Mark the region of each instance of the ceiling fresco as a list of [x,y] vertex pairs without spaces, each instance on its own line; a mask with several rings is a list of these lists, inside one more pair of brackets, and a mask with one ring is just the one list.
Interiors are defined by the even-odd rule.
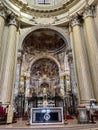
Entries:
[[47,28],[47,30],[43,29],[41,30],[39,29],[35,31],[31,34],[25,38],[25,39],[23,43],[23,49],[24,51],[32,54],[33,53],[35,52],[33,51],[38,51],[38,52],[42,51],[47,52],[57,52],[65,47],[65,45],[66,45],[64,40],[63,40],[61,36],[60,36],[52,30],[48,30]]

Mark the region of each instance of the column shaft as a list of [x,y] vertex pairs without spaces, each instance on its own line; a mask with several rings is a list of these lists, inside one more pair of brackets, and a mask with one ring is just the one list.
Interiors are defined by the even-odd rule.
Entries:
[[74,66],[73,61],[72,52],[69,52],[68,54],[68,58],[70,71],[70,80],[71,86],[71,90],[74,95],[77,95],[77,91],[75,77]]
[[55,88],[55,84],[54,80],[51,80],[51,92],[52,96],[55,96],[55,89],[54,86]]
[[94,91],[96,99],[98,100],[98,43],[97,36],[98,38],[96,31],[94,24],[95,24],[94,21],[92,11],[89,7],[89,9],[85,10],[84,15],[84,20],[86,32],[87,40],[86,44],[87,48],[88,55],[89,59],[90,67],[92,76]]
[[37,78],[36,83],[36,94],[38,97],[39,87],[39,80]]
[[[76,88],[78,101],[79,103],[80,101],[79,88],[76,86],[78,86],[77,83],[77,79],[76,72],[77,74],[76,70],[77,71],[75,67],[76,66],[75,59],[74,45],[73,41],[74,43],[73,38],[73,34],[72,27],[69,27],[69,32],[71,45],[72,51],[72,55],[71,53],[72,57],[71,55],[72,59],[71,57],[72,61],[73,70],[72,68],[72,70],[74,74],[73,75],[74,81],[74,85]],[[69,67],[71,63],[69,59]],[[68,57],[69,55],[68,59],[70,57],[68,52]],[[70,69],[70,71],[71,71],[71,70]]]
[[[2,78],[2,72],[1,71],[2,71],[3,57],[4,52],[3,43],[3,39],[4,29],[5,25],[6,13],[4,9],[4,4],[3,6],[2,2],[0,2],[0,79]],[[2,89],[0,92],[0,101],[1,99],[1,95]],[[1,86],[0,84],[0,88],[1,90]],[[1,85],[1,81],[0,83]]]
[[3,40],[3,35],[5,24],[6,13],[4,9],[2,8],[4,8],[2,4],[0,6],[1,7],[0,14],[0,72],[1,74],[2,61],[3,60],[2,57],[3,49],[2,51],[3,47],[2,48]]
[[4,67],[4,68],[3,72],[4,71],[3,75],[2,84],[1,82],[2,86],[2,103],[5,104],[9,104],[11,101],[13,89],[13,83],[14,77],[15,65],[16,49],[16,43],[17,31],[17,27],[11,23],[9,26],[9,27],[8,42],[7,40],[8,44],[8,45],[6,49],[6,59]]
[[80,93],[80,103],[88,103],[91,97],[92,99],[94,96],[92,86],[92,82],[89,69],[88,61],[86,52],[82,37],[81,29],[79,21],[75,19],[75,23],[73,25],[73,29],[74,45],[74,49],[75,55],[76,67],[77,75],[78,85]]

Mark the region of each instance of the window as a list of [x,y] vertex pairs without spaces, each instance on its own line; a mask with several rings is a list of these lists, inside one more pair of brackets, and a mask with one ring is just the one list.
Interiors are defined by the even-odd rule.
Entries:
[[50,0],[38,0],[38,4],[50,4]]

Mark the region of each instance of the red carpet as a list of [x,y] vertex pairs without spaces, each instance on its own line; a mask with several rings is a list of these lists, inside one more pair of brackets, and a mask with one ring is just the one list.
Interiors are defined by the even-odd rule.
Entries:
[[71,115],[67,115],[65,118],[68,120],[70,120],[74,119]]

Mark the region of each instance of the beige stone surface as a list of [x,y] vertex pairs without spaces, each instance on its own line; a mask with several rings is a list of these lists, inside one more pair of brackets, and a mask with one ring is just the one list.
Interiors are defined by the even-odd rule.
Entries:
[[97,33],[94,22],[93,15],[88,13],[84,20],[85,22],[85,26],[87,38],[87,42],[86,43],[87,49],[89,60],[91,72],[93,82],[93,86],[96,99],[98,100],[98,71],[97,73],[98,69],[98,41],[96,33],[97,35]]
[[5,24],[5,20],[1,15],[0,17],[0,58],[1,56],[0,61],[0,70],[1,72],[2,59],[2,52],[1,54],[2,45],[3,33]]
[[1,99],[2,97],[2,102],[3,104],[10,103],[12,94],[13,86],[14,70],[16,51],[16,33],[17,29],[16,26],[12,25],[10,25],[9,28],[8,43],[8,45],[6,49],[6,55],[7,53],[5,63],[4,67],[5,66],[3,74],[4,78],[3,76],[2,87],[2,95]]
[[13,117],[12,119],[13,115],[13,105],[9,105],[8,110],[7,117],[7,121],[8,125],[10,123],[12,123]]
[[84,44],[82,39],[83,37],[82,38],[82,33],[81,29],[82,30],[80,26],[80,23],[78,22],[74,25],[73,26],[73,32],[74,44],[73,42],[74,46],[73,44],[74,51],[74,55],[76,68],[77,78],[79,90],[80,96],[80,101],[81,103],[85,103],[89,102],[90,98],[93,98],[94,96],[92,86],[92,82],[91,78],[90,73],[88,62],[87,55]]

